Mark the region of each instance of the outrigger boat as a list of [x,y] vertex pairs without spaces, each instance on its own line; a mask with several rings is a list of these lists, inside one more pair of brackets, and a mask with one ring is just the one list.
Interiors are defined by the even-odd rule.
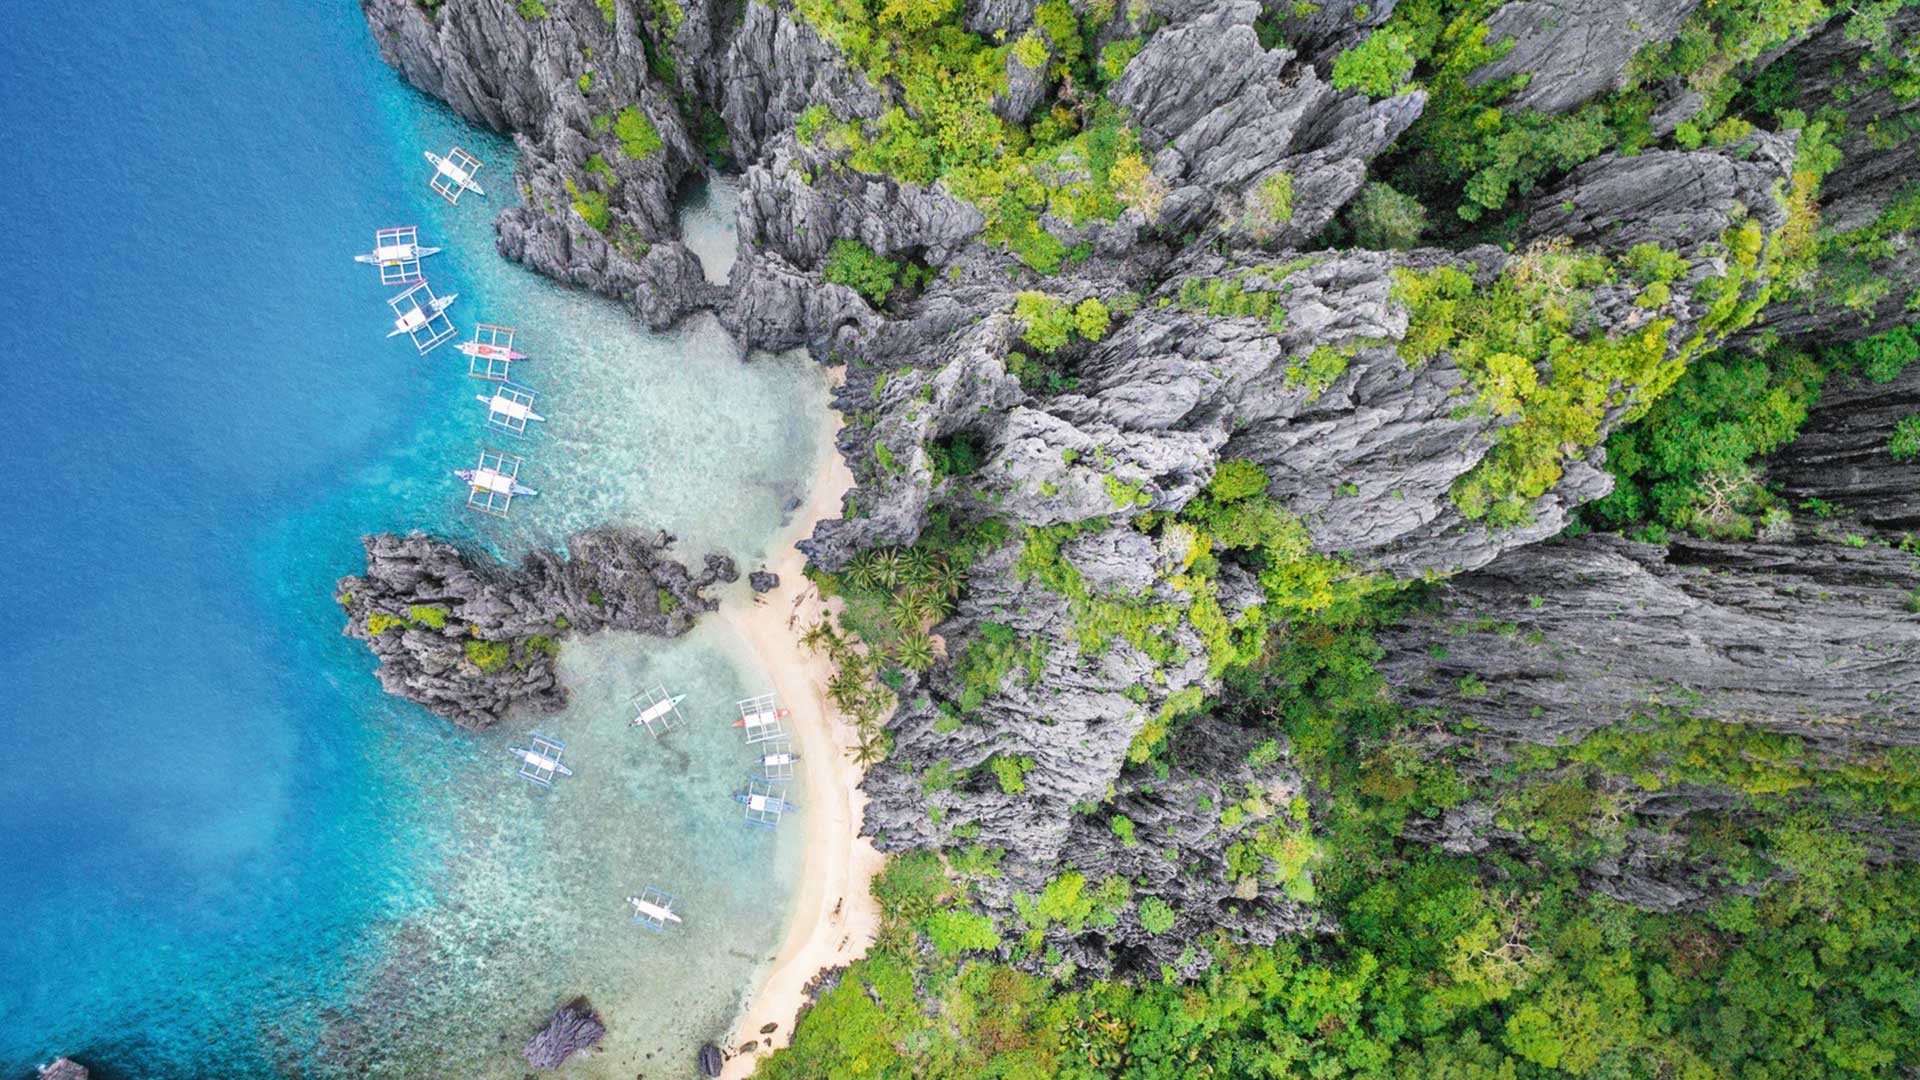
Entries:
[[527,355],[512,348],[510,344],[504,345],[476,340],[459,343],[456,347],[458,351],[476,359],[491,360],[519,361],[527,359]]
[[465,482],[469,489],[467,504],[470,508],[501,517],[506,516],[514,497],[537,495],[537,491],[519,482],[516,477],[524,458],[489,448],[482,448],[475,468],[453,470],[453,475]]
[[671,713],[684,700],[686,695],[682,694],[658,700],[647,706],[630,722],[630,726],[642,726],[650,728]]
[[466,482],[475,489],[499,492],[517,496],[529,496],[538,495],[537,491],[519,482],[510,475],[488,468],[454,470],[452,474]]
[[471,376],[497,382],[509,381],[512,362],[527,359],[527,355],[512,347],[516,330],[512,327],[483,323],[477,325],[472,339],[457,346],[459,351],[470,357],[469,372]]
[[424,156],[435,168],[435,174],[429,181],[430,188],[455,205],[461,194],[469,190],[484,198],[486,193],[473,178],[482,165],[479,160],[456,145],[444,157],[428,151]]
[[654,886],[648,885],[637,895],[627,897],[627,902],[633,911],[632,921],[655,931],[663,931],[669,923],[682,923],[681,917],[672,910],[672,905],[678,901],[675,897]]
[[784,814],[798,810],[797,806],[785,800],[786,785],[777,783],[750,779],[747,791],[735,795],[734,799],[745,807],[744,817],[748,824],[766,828],[777,828]]
[[774,795],[748,792],[734,794],[734,800],[757,812],[775,811],[780,812],[798,812],[798,806]]
[[456,335],[457,331],[445,314],[459,294],[437,297],[423,279],[388,301],[394,314],[393,327],[386,336],[390,338],[403,335],[409,336],[420,354],[424,355]]
[[784,750],[779,752],[769,753],[761,756],[759,763],[764,774],[771,779],[780,779],[792,776],[793,766],[800,760],[801,755]]
[[533,410],[534,394],[531,390],[511,383],[500,383],[491,395],[479,394],[474,397],[486,407],[488,426],[518,437],[525,434],[528,423],[534,421],[544,422],[546,418]]
[[559,761],[565,745],[534,733],[529,736],[529,747],[509,747],[508,751],[522,762],[518,775],[542,787],[551,787],[555,776],[572,776],[571,770]]
[[750,741],[759,741],[753,736],[763,734],[772,737],[783,733],[780,721],[790,715],[790,709],[776,707],[773,695],[764,695],[760,697],[744,700],[739,703],[740,718],[732,723],[731,727],[743,729],[748,733]]
[[441,252],[441,248],[424,246],[418,243],[417,226],[377,229],[375,246],[372,251],[353,256],[356,262],[378,266],[382,284],[389,285],[406,284],[422,280],[420,273],[420,260]]

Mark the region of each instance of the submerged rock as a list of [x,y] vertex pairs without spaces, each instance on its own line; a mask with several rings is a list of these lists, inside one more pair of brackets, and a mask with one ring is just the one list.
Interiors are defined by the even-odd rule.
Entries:
[[710,1078],[716,1078],[722,1075],[724,1064],[724,1057],[719,1048],[711,1044],[706,1044],[701,1047],[698,1053],[698,1065],[703,1075]]
[[346,635],[365,641],[381,662],[376,674],[386,690],[468,727],[488,727],[518,704],[552,712],[563,706],[567,697],[553,670],[561,641],[571,633],[593,633],[606,627],[674,637],[691,628],[696,614],[718,606],[702,592],[708,586],[737,579],[737,571],[726,556],[710,555],[698,576],[667,554],[673,538],[664,532],[607,527],[576,534],[567,541],[567,554],[534,551],[515,568],[417,532],[405,537],[383,534],[366,537],[367,570],[339,580],[336,597],[347,613]]
[[63,1056],[46,1065],[38,1067],[38,1080],[89,1080],[89,1073],[87,1069],[68,1058]]
[[556,1010],[546,1026],[527,1043],[521,1052],[534,1069],[547,1070],[559,1068],[570,1055],[590,1049],[604,1036],[606,1028],[583,997]]

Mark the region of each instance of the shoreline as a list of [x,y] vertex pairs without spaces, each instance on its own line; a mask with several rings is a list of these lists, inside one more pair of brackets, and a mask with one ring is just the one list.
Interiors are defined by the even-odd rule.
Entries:
[[[791,1041],[797,1015],[808,999],[807,988],[821,970],[849,963],[863,955],[878,931],[878,910],[867,886],[884,859],[859,832],[867,800],[857,786],[864,772],[847,754],[857,738],[852,725],[828,700],[826,689],[833,672],[831,662],[798,642],[805,629],[836,610],[804,575],[805,557],[792,545],[811,533],[817,521],[840,515],[843,494],[855,483],[834,442],[844,417],[829,407],[820,462],[809,485],[806,501],[779,539],[766,568],[779,576],[780,586],[763,595],[745,593],[726,598],[713,617],[729,629],[768,678],[783,707],[790,709],[795,747],[801,756],[803,810],[796,816],[804,829],[801,879],[788,933],[758,986],[752,987],[723,1047],[728,1054],[722,1076],[749,1077],[762,1055]],[[843,377],[843,369],[827,370],[833,386]],[[754,1043],[754,1050],[742,1054],[734,1048]],[[760,1034],[769,1023],[779,1025],[771,1034]]]

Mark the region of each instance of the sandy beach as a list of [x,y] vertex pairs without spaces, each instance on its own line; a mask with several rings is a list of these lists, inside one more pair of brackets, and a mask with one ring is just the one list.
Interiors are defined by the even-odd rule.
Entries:
[[[834,669],[826,658],[801,646],[799,636],[832,610],[802,573],[805,559],[792,545],[812,532],[816,521],[839,516],[842,496],[855,482],[832,442],[841,424],[840,413],[830,410],[822,460],[810,484],[808,500],[776,544],[768,568],[780,577],[780,587],[756,598],[745,592],[727,598],[716,617],[740,638],[750,659],[766,673],[783,707],[788,707],[804,782],[799,792],[804,810],[790,819],[805,830],[800,886],[789,932],[761,985],[752,992],[727,1044],[726,1078],[750,1076],[763,1053],[788,1043],[809,982],[824,968],[848,963],[864,954],[878,929],[878,911],[867,886],[884,859],[859,832],[866,800],[856,788],[862,772],[847,752],[858,741],[853,725],[830,704],[826,690]],[[756,1043],[752,1052],[736,1053],[737,1048]],[[768,1024],[778,1025],[771,1034],[761,1034]]]

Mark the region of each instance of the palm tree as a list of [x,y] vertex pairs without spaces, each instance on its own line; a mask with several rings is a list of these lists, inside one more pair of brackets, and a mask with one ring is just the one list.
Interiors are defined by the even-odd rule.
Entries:
[[855,710],[864,693],[865,685],[861,672],[851,666],[842,666],[831,678],[828,685],[828,695],[836,706],[844,711],[851,712]]
[[934,655],[931,638],[925,632],[916,630],[902,639],[898,646],[896,657],[901,666],[915,673],[924,672],[933,665]]
[[871,589],[877,584],[876,563],[876,556],[873,551],[859,553],[842,572],[849,584],[860,589]]
[[837,634],[826,620],[822,619],[815,622],[800,636],[800,644],[810,651],[817,651],[823,647],[831,648],[839,644]]
[[897,620],[903,628],[916,630],[934,615],[935,611],[930,597],[924,592],[916,589],[903,595],[895,609]]
[[873,562],[875,583],[880,587],[891,590],[897,587],[901,582],[904,568],[904,564],[898,549],[890,548],[883,551],[875,553]]
[[964,588],[966,580],[965,571],[944,558],[931,574],[931,582],[939,592],[950,597],[957,597]]
[[927,581],[930,575],[940,562],[939,558],[934,552],[918,546],[906,550],[902,559],[904,571],[916,586]]
[[884,736],[876,734],[872,737],[863,737],[852,750],[852,755],[855,762],[862,767],[870,767],[884,759],[888,748],[885,743]]

